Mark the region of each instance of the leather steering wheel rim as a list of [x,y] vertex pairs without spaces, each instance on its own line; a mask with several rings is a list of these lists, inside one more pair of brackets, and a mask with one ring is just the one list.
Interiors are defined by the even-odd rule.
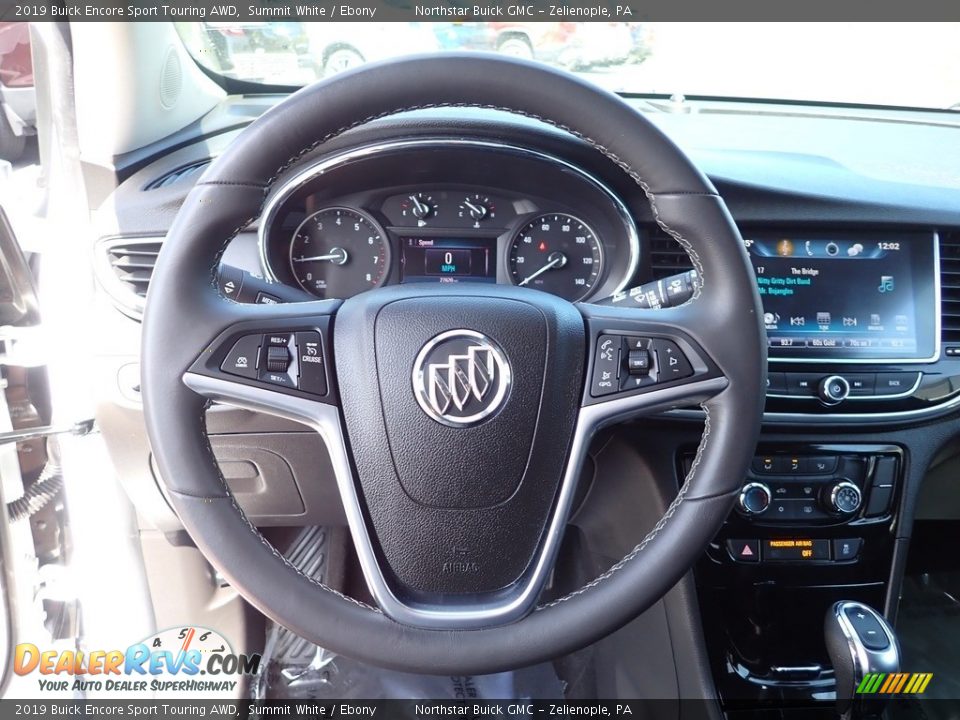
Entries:
[[[663,133],[618,97],[563,72],[528,62],[474,53],[414,57],[365,66],[302,89],[252,123],[207,170],[187,197],[164,243],[153,275],[143,321],[142,382],[145,415],[152,448],[169,500],[201,552],[249,602],[266,615],[320,646],[373,664],[409,672],[463,674],[498,672],[554,658],[588,645],[624,625],[663,596],[695,562],[727,516],[753,454],[762,416],[767,351],[758,294],[740,234],[713,186]],[[706,427],[691,471],[662,519],[625,558],[581,589],[537,608],[513,624],[470,630],[430,630],[397,623],[378,610],[304,576],[285,560],[244,516],[215,464],[203,420],[208,401],[186,386],[183,378],[217,331],[250,318],[270,319],[299,306],[240,306],[219,296],[214,278],[225,245],[259,215],[276,179],[309,152],[355,127],[399,112],[440,107],[493,108],[541,120],[580,138],[628,174],[649,199],[657,223],[688,250],[702,281],[695,298],[682,307],[659,311],[664,322],[678,324],[705,348],[727,382],[724,390],[705,401]],[[330,307],[330,302],[304,303],[303,312]]]

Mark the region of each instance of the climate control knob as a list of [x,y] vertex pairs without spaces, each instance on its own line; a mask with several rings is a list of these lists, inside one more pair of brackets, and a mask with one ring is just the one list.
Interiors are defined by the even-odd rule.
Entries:
[[848,515],[856,512],[860,507],[862,500],[862,495],[858,486],[851,482],[847,481],[842,481],[831,487],[824,498],[828,510],[834,513],[838,513]]
[[841,376],[834,375],[824,378],[820,383],[818,389],[818,394],[820,401],[827,405],[835,405],[841,402],[847,398],[850,392],[850,386],[848,381]]
[[743,486],[738,499],[738,510],[745,515],[757,515],[761,514],[767,510],[770,504],[772,497],[769,487],[762,483],[752,482]]

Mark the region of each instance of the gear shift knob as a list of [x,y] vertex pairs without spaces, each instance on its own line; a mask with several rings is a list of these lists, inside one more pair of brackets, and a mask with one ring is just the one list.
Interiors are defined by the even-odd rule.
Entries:
[[851,709],[868,713],[879,708],[871,708],[861,700],[854,697],[855,690],[867,673],[894,673],[900,670],[900,651],[894,632],[883,616],[868,606],[854,601],[842,601],[834,604],[827,612],[824,626],[826,647],[835,672],[837,705],[838,712],[844,713]]

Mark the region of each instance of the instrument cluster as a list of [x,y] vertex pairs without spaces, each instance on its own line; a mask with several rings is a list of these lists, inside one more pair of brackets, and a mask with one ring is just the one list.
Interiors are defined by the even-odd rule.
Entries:
[[[346,298],[389,283],[505,283],[545,291],[571,301],[599,299],[624,288],[633,278],[638,264],[639,244],[634,223],[620,201],[601,184],[575,169],[541,156],[496,149],[509,164],[497,186],[458,182],[384,186],[376,181],[377,172],[358,172],[357,163],[369,167],[370,157],[330,167],[316,166],[280,189],[268,209],[261,230],[261,255],[271,280],[295,284],[318,298]],[[509,186],[527,185],[532,163],[552,169],[538,174],[540,188],[549,190],[551,176],[557,176],[557,193],[545,198]],[[430,173],[472,180],[470,167],[451,158],[448,168],[437,167]],[[396,163],[396,155],[386,152],[373,167],[384,172]],[[457,154],[482,148],[460,146],[444,150]],[[351,193],[332,193],[331,187],[343,190],[365,184]]]

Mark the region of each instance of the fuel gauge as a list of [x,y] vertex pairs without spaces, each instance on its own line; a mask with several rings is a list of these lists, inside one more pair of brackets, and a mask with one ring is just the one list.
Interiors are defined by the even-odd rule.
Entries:
[[428,219],[436,215],[438,207],[432,196],[419,192],[408,195],[400,204],[402,217],[412,217],[416,219],[418,226],[424,226]]

